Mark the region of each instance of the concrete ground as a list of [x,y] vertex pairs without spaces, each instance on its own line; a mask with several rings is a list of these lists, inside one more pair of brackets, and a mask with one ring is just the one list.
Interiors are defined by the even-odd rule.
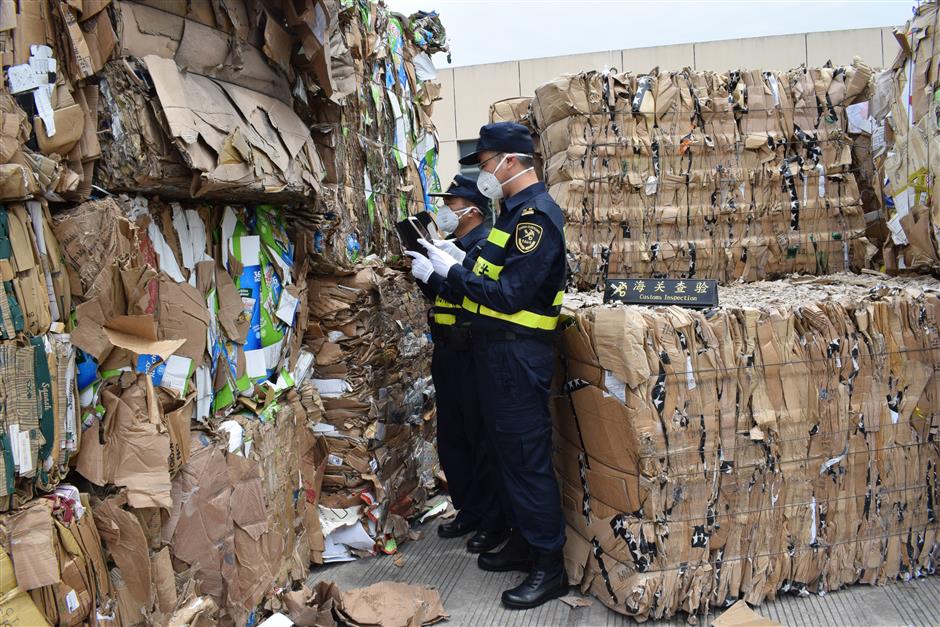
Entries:
[[[431,521],[416,528],[421,534],[420,540],[403,544],[401,566],[395,566],[396,556],[380,556],[342,564],[329,565],[312,571],[310,581],[332,580],[343,590],[364,587],[384,580],[438,587],[450,625],[516,627],[611,627],[637,624],[633,620],[610,611],[596,599],[587,607],[572,608],[560,601],[552,601],[534,610],[512,611],[504,609],[499,602],[501,590],[514,586],[525,577],[519,573],[489,573],[477,569],[476,558],[464,550],[464,539],[441,540],[435,531],[439,521]],[[759,613],[784,625],[814,627],[852,625],[890,626],[899,625],[940,625],[940,577],[934,576],[907,583],[896,583],[883,587],[857,586],[827,595],[802,598],[788,596],[755,608]],[[687,625],[685,617],[677,617],[673,622],[658,624]],[[699,621],[702,626],[708,626],[717,615],[711,615]]]

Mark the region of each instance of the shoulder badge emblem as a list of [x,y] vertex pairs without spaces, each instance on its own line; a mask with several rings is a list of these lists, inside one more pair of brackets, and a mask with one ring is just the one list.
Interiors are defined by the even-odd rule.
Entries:
[[519,251],[525,254],[535,250],[538,246],[542,236],[543,230],[541,226],[531,223],[526,222],[518,224],[516,228],[515,241],[516,246]]
[[535,214],[535,209],[531,207],[525,209],[521,212],[521,216],[524,216],[531,215]]

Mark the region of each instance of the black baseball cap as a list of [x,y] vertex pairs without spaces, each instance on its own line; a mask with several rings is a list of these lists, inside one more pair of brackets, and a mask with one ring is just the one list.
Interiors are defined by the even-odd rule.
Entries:
[[429,194],[430,197],[458,197],[467,199],[475,205],[486,216],[490,211],[490,200],[482,194],[477,187],[476,183],[476,179],[463,175],[458,174],[453,180],[446,192]]
[[459,163],[463,165],[472,165],[480,162],[480,152],[489,151],[501,153],[518,153],[530,155],[534,153],[534,145],[529,130],[523,125],[512,122],[497,122],[481,127],[475,151],[460,159]]

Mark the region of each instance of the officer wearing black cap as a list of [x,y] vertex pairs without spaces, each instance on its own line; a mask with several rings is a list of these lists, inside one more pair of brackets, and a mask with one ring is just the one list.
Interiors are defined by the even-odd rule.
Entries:
[[482,569],[496,571],[520,570],[530,573],[520,585],[504,592],[501,599],[507,607],[530,608],[567,593],[568,585],[562,550],[566,537],[559,492],[551,461],[551,422],[548,408],[550,384],[554,367],[553,336],[558,323],[566,276],[565,247],[562,212],[535,174],[531,159],[534,147],[528,130],[519,124],[503,122],[482,126],[475,152],[460,160],[462,164],[479,164],[478,190],[492,200],[502,200],[500,213],[473,267],[459,263],[446,250],[426,245],[435,274],[446,278],[446,285],[460,300],[462,308],[470,314],[473,359],[486,432],[496,457],[502,481],[504,503],[513,531],[507,544],[498,552],[482,554],[477,561]]
[[[461,307],[460,301],[450,302],[441,295],[445,293],[444,278],[434,275],[429,262],[416,260],[411,268],[422,290],[434,302],[429,319],[433,339],[432,376],[436,391],[438,452],[454,505],[460,511],[455,519],[438,527],[438,535],[451,539],[476,531],[467,543],[467,551],[479,554],[497,548],[508,536],[508,528],[498,496],[496,470],[485,440],[470,345],[468,313]],[[430,195],[443,197],[445,205],[438,211],[437,226],[452,237],[437,243],[472,268],[489,233],[490,201],[478,191],[475,179],[458,174],[445,193]]]

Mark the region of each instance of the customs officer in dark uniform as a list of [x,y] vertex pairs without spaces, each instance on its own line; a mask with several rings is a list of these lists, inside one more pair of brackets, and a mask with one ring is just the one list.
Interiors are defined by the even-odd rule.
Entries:
[[534,607],[568,592],[562,549],[566,538],[558,485],[552,466],[552,428],[548,405],[555,358],[554,343],[566,279],[566,264],[563,213],[534,173],[532,157],[534,147],[528,130],[519,124],[503,122],[482,126],[475,152],[461,159],[461,164],[479,164],[478,190],[501,205],[495,224],[474,264],[460,263],[447,251],[429,244],[426,248],[436,276],[443,277],[451,300],[458,300],[469,315],[473,357],[486,434],[494,452],[501,479],[502,501],[514,532],[502,550],[480,555],[479,567],[494,571],[521,570],[530,573],[520,585],[502,593],[503,605],[516,608]]

